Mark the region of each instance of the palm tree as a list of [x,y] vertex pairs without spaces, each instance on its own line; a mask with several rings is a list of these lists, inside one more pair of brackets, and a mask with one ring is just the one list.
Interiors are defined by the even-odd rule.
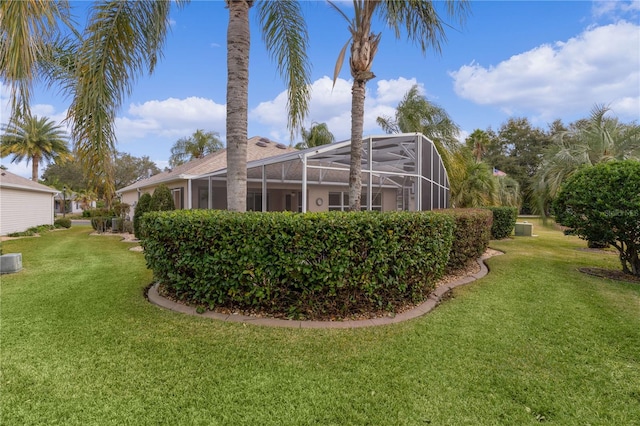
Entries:
[[425,96],[420,94],[418,85],[414,85],[405,95],[403,99],[396,108],[395,118],[387,117],[378,117],[376,121],[386,133],[408,133],[417,132],[421,133],[433,141],[441,157],[446,168],[450,169],[451,156],[460,146],[457,138],[461,129],[448,114],[445,109],[427,100]]
[[488,133],[480,129],[476,129],[467,137],[465,141],[467,146],[472,150],[472,153],[476,160],[476,162],[481,162],[483,155],[487,153],[488,147],[490,143],[490,139]]
[[454,166],[449,171],[451,190],[451,202],[453,207],[458,208],[489,206],[495,205],[499,202],[498,189],[498,181],[492,174],[492,170],[490,166],[483,162],[476,162],[468,149],[462,149],[457,151],[453,154],[455,158],[453,162]]
[[59,160],[63,161],[71,157],[67,144],[67,136],[61,125],[57,125],[46,117],[38,118],[37,116],[29,117],[23,117],[12,120],[8,125],[2,127],[3,133],[0,137],[1,142],[0,149],[0,157],[13,156],[10,162],[20,162],[24,160],[32,163],[32,181],[38,182],[39,168],[42,161],[49,162]]
[[[334,2],[329,1],[330,5],[340,13],[348,22],[351,36],[339,54],[334,74],[334,85],[343,63],[347,46],[351,45],[349,64],[353,79],[352,92],[351,159],[349,181],[350,210],[360,211],[361,183],[362,141],[364,122],[365,87],[367,82],[376,76],[371,70],[373,61],[381,38],[381,33],[376,34],[371,31],[371,26],[374,15],[378,15],[383,20],[394,30],[396,38],[400,38],[401,30],[405,30],[409,39],[418,44],[424,54],[428,47],[433,47],[437,52],[441,52],[441,42],[445,40],[444,24],[435,8],[436,1],[428,0],[402,1],[387,0],[354,0],[354,18],[350,19]],[[445,0],[445,13],[453,18],[457,15],[462,23],[466,17],[468,0]]]
[[[27,0],[18,2],[0,1],[0,62],[3,79],[16,89],[11,92],[13,104],[28,104],[28,89],[37,78],[38,61],[50,61],[46,76],[54,79],[73,98],[68,114],[75,150],[88,176],[91,186],[103,188],[107,194],[114,194],[115,118],[124,100],[131,92],[136,79],[146,72],[152,72],[162,49],[169,26],[169,12],[172,4],[185,5],[189,0],[158,0],[154,1],[110,0],[94,3],[84,34],[75,38],[75,44],[63,43],[54,44],[52,40],[58,32],[57,22],[69,22],[66,1],[52,2]],[[224,0],[229,9],[227,113],[228,197],[230,210],[246,210],[246,164],[249,37],[248,12],[254,0]],[[262,0],[258,11],[266,45],[289,89],[289,128],[293,134],[305,117],[308,109],[309,93],[308,86],[309,62],[306,56],[307,33],[298,2],[290,0],[272,1]]]
[[304,149],[334,143],[335,139],[334,135],[330,132],[326,123],[320,123],[313,122],[309,130],[305,130],[304,126],[301,130],[303,141],[295,145],[295,149]]
[[52,49],[62,41],[59,37],[61,26],[72,27],[70,20],[70,8],[67,0],[55,1],[23,0],[19,1],[0,1],[0,79],[10,87],[11,117],[18,118],[30,115],[30,104],[32,88],[34,83],[44,76],[42,67],[43,59],[51,54]]
[[[234,211],[246,211],[246,206],[247,155],[248,99],[248,72],[250,37],[248,13],[254,2],[253,0],[225,0],[229,11],[229,21],[227,35],[227,118],[226,123],[227,145],[227,209]],[[258,13],[265,43],[272,58],[278,65],[278,70],[288,88],[289,129],[292,135],[306,117],[310,97],[309,86],[309,73],[310,67],[306,52],[308,41],[307,29],[301,13],[300,5],[297,1],[287,0],[273,1],[263,0],[258,3]]]
[[222,142],[218,139],[219,133],[211,131],[207,132],[203,130],[199,129],[194,132],[192,136],[179,139],[171,149],[171,155],[169,161],[170,166],[173,167],[183,164],[188,161],[204,157],[206,155],[220,150],[223,146]]
[[552,144],[544,155],[542,163],[534,177],[533,192],[537,212],[546,216],[549,212],[550,203],[557,195],[563,182],[581,167],[595,165],[599,163],[614,160],[640,160],[640,126],[636,123],[626,124],[620,123],[617,118],[606,116],[610,109],[602,105],[595,105],[588,120],[579,120],[568,130],[556,133],[552,138]]

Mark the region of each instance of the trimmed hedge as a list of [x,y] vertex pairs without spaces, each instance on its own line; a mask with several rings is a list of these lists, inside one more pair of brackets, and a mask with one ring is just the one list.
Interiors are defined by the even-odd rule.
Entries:
[[155,280],[163,284],[166,290],[178,299],[210,308],[222,307],[263,311],[274,315],[298,318],[328,318],[334,316],[347,317],[371,312],[392,311],[407,304],[423,301],[434,288],[436,281],[443,275],[453,240],[454,221],[451,216],[432,212],[408,213],[337,212],[296,214],[284,212],[254,213],[202,210],[146,213],[141,220],[146,234],[142,242],[148,267],[153,270]]
[[55,228],[70,228],[72,223],[71,224],[71,219],[64,217],[63,218],[59,218],[55,219],[54,224]]
[[445,209],[436,211],[452,216],[455,221],[455,227],[453,243],[446,270],[447,273],[455,271],[465,267],[471,261],[478,259],[486,250],[489,244],[493,220],[493,212],[483,209]]
[[516,207],[502,206],[496,206],[492,207],[486,207],[486,209],[491,210],[493,214],[493,222],[491,230],[491,239],[504,239],[511,235],[514,229],[517,218],[518,210]]

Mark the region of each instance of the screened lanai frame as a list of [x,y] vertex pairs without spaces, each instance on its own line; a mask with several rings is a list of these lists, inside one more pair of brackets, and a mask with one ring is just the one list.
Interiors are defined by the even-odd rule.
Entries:
[[[395,210],[429,210],[449,207],[450,194],[448,173],[433,142],[420,133],[405,133],[363,137],[362,178],[363,195],[362,200],[363,209],[373,210],[377,192],[392,188],[396,190]],[[348,181],[350,162],[350,140],[334,143],[249,162],[247,166],[247,187],[259,188],[260,210],[267,211],[269,190],[285,188],[300,195],[298,211],[307,212],[309,188],[318,185],[348,188]],[[227,169],[190,177],[189,193],[193,183],[198,183],[199,188],[208,188],[207,208],[216,208],[213,201],[215,192],[226,179]]]

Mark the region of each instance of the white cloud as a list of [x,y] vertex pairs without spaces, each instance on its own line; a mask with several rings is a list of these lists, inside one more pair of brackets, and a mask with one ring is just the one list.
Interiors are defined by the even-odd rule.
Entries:
[[592,28],[565,42],[558,42],[553,45],[544,45],[510,58],[494,66],[487,68],[475,63],[463,66],[450,74],[454,80],[454,89],[458,96],[479,104],[496,106],[510,114],[532,113],[543,119],[553,119],[567,114],[586,113],[595,103],[615,104],[618,116],[622,119],[637,119],[640,113],[640,26],[623,21],[616,24]]
[[116,125],[119,142],[130,142],[152,136],[158,136],[170,138],[178,138],[188,136],[197,129],[201,129],[215,131],[223,135],[225,130],[226,114],[226,106],[217,103],[212,100],[198,97],[190,97],[183,99],[170,98],[163,100],[152,100],[139,104],[131,104],[128,111],[128,116],[117,118]]
[[640,2],[636,0],[618,0],[614,1],[610,0],[594,0],[592,6],[592,14],[597,18],[606,17],[610,17],[616,20],[623,16],[637,16],[640,12]]
[[[351,126],[351,96],[352,82],[338,78],[334,88],[332,78],[325,76],[312,83],[310,108],[307,121],[304,126],[308,129],[313,122],[326,123],[329,129],[333,133],[337,140],[344,140],[350,138]],[[408,79],[401,77],[395,80],[380,80],[375,85],[369,84],[366,95],[365,102],[364,134],[378,134],[383,133],[375,121],[378,116],[393,116],[397,105],[406,93],[416,82],[415,78]],[[289,134],[286,128],[287,119],[286,106],[286,91],[282,91],[275,99],[261,103],[250,112],[250,123],[259,123],[267,128],[268,136],[276,140],[289,141]]]

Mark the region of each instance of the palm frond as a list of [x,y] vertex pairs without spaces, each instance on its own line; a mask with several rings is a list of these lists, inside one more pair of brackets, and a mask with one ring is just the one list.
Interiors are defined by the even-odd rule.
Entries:
[[279,1],[264,1],[259,3],[258,11],[264,41],[272,59],[278,64],[278,72],[282,77],[288,90],[287,106],[289,111],[288,124],[292,140],[295,132],[299,129],[307,115],[310,98],[310,75],[311,65],[306,53],[308,45],[308,33],[306,24],[303,18],[299,2],[290,0],[281,0]]

